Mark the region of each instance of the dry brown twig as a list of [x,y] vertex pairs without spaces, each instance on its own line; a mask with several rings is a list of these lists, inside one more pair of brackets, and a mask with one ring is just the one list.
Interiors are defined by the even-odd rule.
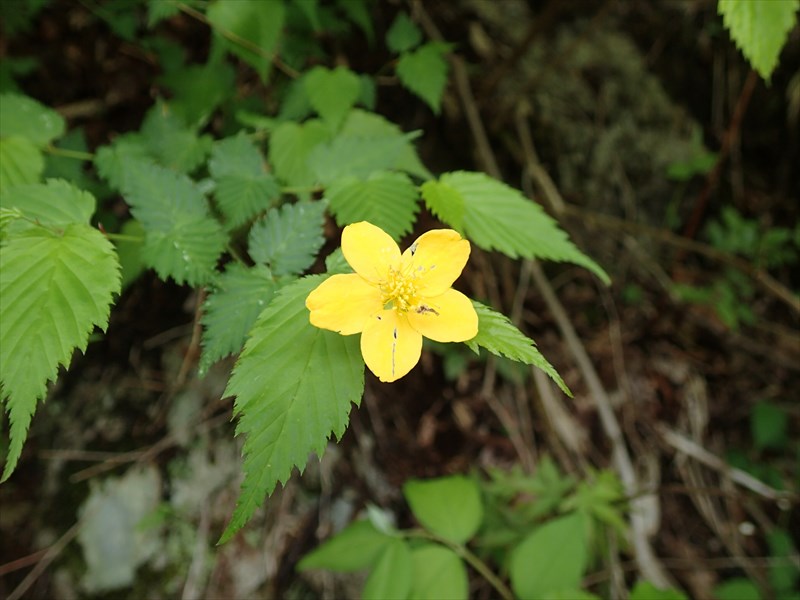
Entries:
[[[605,390],[583,345],[580,341],[567,314],[538,264],[531,261],[532,276],[558,326],[565,341],[581,371],[595,401],[604,431],[612,444],[613,463],[619,474],[626,492],[631,496],[637,495],[640,487],[618,423]],[[455,84],[475,142],[480,161],[488,173],[498,179],[502,178],[473,96],[463,61],[457,57],[451,57]],[[647,538],[643,516],[639,512],[639,503],[634,501],[630,512],[631,534],[635,554],[643,576],[657,586],[662,588],[671,587],[672,580],[657,558]],[[430,38],[441,42],[443,38],[420,2],[415,2],[413,6],[421,24]],[[555,195],[561,197],[554,185]]]

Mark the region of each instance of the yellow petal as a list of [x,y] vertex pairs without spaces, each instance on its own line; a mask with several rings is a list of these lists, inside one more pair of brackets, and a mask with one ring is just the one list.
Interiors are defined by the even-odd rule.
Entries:
[[413,328],[427,338],[440,342],[458,342],[472,339],[478,332],[478,317],[470,299],[460,292],[450,289],[443,294],[432,298],[425,298],[421,304],[411,309],[406,313],[409,322]]
[[470,244],[455,231],[448,229],[428,231],[417,239],[402,255],[402,272],[416,276],[418,293],[426,297],[437,296],[445,292],[460,275],[468,259],[470,252]]
[[327,279],[311,292],[306,299],[305,305],[310,311],[310,323],[317,327],[334,331],[346,335],[361,332],[367,320],[377,311],[382,310],[382,297],[379,289],[356,274],[336,274]]
[[385,280],[391,267],[396,267],[400,258],[400,251],[394,240],[383,230],[365,221],[345,226],[342,235],[341,247],[346,260],[357,274],[371,282],[377,282]]
[[420,360],[422,345],[422,336],[410,326],[406,318],[394,310],[381,310],[372,316],[363,331],[361,338],[361,349],[363,357],[367,366],[381,381],[392,382],[407,374]]

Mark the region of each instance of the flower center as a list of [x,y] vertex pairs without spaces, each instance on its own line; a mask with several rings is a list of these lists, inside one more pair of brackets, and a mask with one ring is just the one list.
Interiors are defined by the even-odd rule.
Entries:
[[384,307],[397,309],[402,312],[405,312],[419,303],[415,281],[416,277],[414,274],[409,275],[390,267],[388,278],[380,284],[380,289],[383,295],[383,301]]

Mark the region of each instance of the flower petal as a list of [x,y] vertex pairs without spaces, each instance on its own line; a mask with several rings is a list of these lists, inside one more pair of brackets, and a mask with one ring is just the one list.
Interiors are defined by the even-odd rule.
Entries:
[[420,358],[422,346],[422,336],[410,326],[407,319],[394,310],[381,310],[372,316],[364,328],[361,338],[361,351],[366,364],[373,373],[383,382],[392,382],[404,376],[416,365]]
[[361,332],[370,315],[382,309],[382,298],[380,290],[356,274],[337,274],[328,278],[310,293],[306,299],[306,307],[311,311],[310,318],[311,324],[317,327],[334,331],[346,335]]
[[425,298],[423,303],[407,312],[407,318],[413,328],[427,338],[440,342],[458,342],[472,339],[478,332],[478,317],[470,299],[457,290],[449,289],[444,294],[431,298]]
[[346,226],[343,231],[341,245],[345,258],[356,273],[371,282],[378,282],[386,279],[390,268],[395,266],[399,263],[400,251],[396,243],[385,231],[365,221]]
[[442,229],[428,231],[418,238],[402,255],[402,272],[415,274],[417,279],[417,288],[422,296],[428,297],[437,296],[445,292],[460,275],[468,259],[470,252],[470,244],[455,231],[450,229]]

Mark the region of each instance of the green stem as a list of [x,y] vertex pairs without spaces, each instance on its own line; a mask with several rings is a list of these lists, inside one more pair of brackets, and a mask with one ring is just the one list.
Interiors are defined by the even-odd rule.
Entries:
[[281,193],[286,194],[290,194],[297,195],[305,193],[314,193],[322,191],[323,188],[320,186],[315,186],[311,187],[285,187],[281,188]]
[[501,597],[505,600],[514,600],[513,593],[500,578],[495,575],[485,562],[473,553],[466,546],[448,540],[424,530],[416,529],[418,530],[408,530],[399,532],[407,537],[413,537],[430,540],[446,546],[462,558],[493,586]]
[[143,237],[131,235],[114,233],[106,233],[105,234],[108,239],[119,241],[125,241],[139,243],[143,243]]
[[53,155],[61,156],[80,160],[91,161],[94,159],[94,154],[86,152],[61,148],[49,145],[45,147],[45,151]]

